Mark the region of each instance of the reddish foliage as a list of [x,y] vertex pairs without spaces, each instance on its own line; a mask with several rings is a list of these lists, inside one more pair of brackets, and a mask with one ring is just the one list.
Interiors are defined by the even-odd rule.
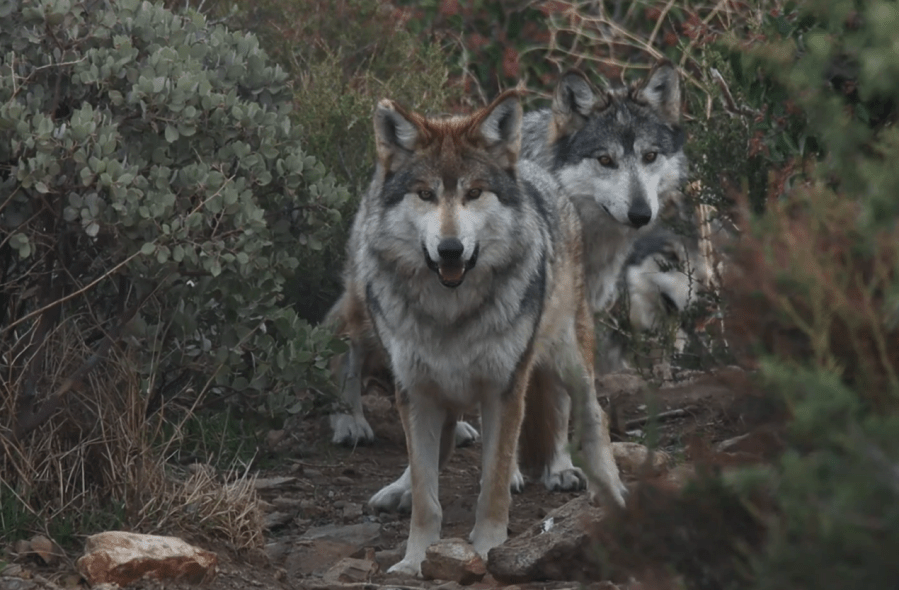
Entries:
[[552,14],[563,13],[571,9],[572,3],[559,0],[548,0],[539,4],[538,9],[546,16],[551,16]]
[[662,14],[661,10],[657,7],[647,7],[644,11],[644,17],[648,20],[652,22],[656,22],[661,18]]
[[858,228],[860,209],[856,203],[821,186],[806,185],[791,191],[787,199],[769,201],[762,229],[754,231],[747,227],[726,281],[731,304],[730,327],[735,338],[732,343],[750,354],[760,343],[764,350],[788,362],[812,363],[821,368],[841,368],[843,380],[864,394],[876,405],[893,403],[888,393],[899,373],[899,328],[889,325],[884,316],[885,297],[894,283],[899,255],[899,227],[887,230],[867,241]]
[[472,51],[476,52],[490,43],[489,39],[488,39],[483,35],[479,33],[475,32],[470,34],[467,39],[467,47]]
[[[707,467],[698,470],[698,475],[683,488],[663,479],[641,481],[630,493],[626,509],[615,513],[595,526],[592,535],[607,557],[614,579],[633,576],[648,583],[649,588],[691,588],[708,589],[728,587],[745,572],[746,558],[745,549],[760,547],[764,537],[764,530],[761,522],[732,491],[722,484],[720,478],[707,476],[715,468]],[[676,577],[682,578],[681,583],[675,583]],[[756,504],[765,504],[760,498]]]
[[446,16],[452,16],[457,15],[461,13],[461,8],[459,0],[440,0],[440,2],[438,10],[441,15]]
[[689,15],[685,21],[681,25],[681,29],[684,35],[685,35],[692,40],[696,40],[704,33],[706,28],[697,14],[693,13],[689,13]]
[[519,52],[511,46],[507,46],[503,51],[502,68],[503,75],[510,78],[514,78],[518,76],[520,67]]
[[748,156],[753,157],[759,155],[768,155],[768,147],[765,141],[765,135],[761,130],[757,130],[753,135],[750,141],[749,151]]

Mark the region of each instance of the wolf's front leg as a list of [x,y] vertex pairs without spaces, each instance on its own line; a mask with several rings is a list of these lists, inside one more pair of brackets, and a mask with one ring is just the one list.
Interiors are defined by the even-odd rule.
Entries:
[[442,511],[438,496],[438,479],[442,437],[451,450],[455,428],[455,417],[449,415],[445,409],[420,392],[408,393],[397,391],[397,404],[406,435],[411,483],[411,511],[410,530],[404,558],[387,571],[406,575],[419,576],[427,547],[439,540],[442,517]]
[[333,432],[332,443],[353,446],[359,443],[371,443],[374,439],[374,433],[364,416],[361,398],[363,357],[365,353],[364,347],[359,342],[351,342],[350,348],[340,361],[340,377],[341,388],[340,395],[341,399],[350,409],[350,413],[340,412],[334,412],[330,417],[330,422]]
[[482,441],[482,477],[476,512],[476,522],[470,538],[475,550],[486,561],[489,550],[505,542],[508,535],[507,531],[511,498],[510,486],[513,476],[517,471],[517,442],[524,414],[524,396],[528,369],[523,369],[515,378],[511,392],[490,392],[482,398],[481,407]]
[[608,420],[597,400],[596,393],[591,381],[591,385],[583,397],[580,412],[583,417],[583,427],[582,444],[589,474],[588,488],[591,500],[595,501],[600,492],[604,492],[606,497],[619,507],[624,507],[627,489],[621,481],[612,450]]

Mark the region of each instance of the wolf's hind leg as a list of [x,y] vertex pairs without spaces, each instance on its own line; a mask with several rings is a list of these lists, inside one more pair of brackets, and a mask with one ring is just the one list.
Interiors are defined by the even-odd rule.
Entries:
[[569,439],[568,435],[571,406],[571,398],[560,378],[551,382],[550,401],[553,405],[554,435],[552,455],[543,470],[542,481],[548,491],[574,491],[586,488],[587,480],[582,470],[574,466],[568,447]]
[[608,420],[597,399],[593,369],[593,352],[595,344],[594,325],[585,303],[578,308],[576,330],[577,334],[576,343],[569,346],[565,361],[567,374],[565,379],[574,401],[575,433],[574,447],[580,446],[583,450],[588,478],[588,488],[592,502],[596,500],[601,491],[613,503],[620,507],[624,506],[627,489],[621,481],[618,470],[612,451]]
[[474,443],[479,440],[480,436],[477,430],[467,422],[463,421],[459,421],[456,425],[455,432],[455,446],[460,448]]

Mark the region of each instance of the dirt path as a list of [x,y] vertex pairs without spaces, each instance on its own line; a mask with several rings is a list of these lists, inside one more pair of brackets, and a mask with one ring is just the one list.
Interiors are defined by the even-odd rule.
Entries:
[[[361,548],[352,557],[365,557],[365,545],[375,552],[383,568],[402,555],[399,549],[408,532],[408,515],[371,514],[366,505],[369,496],[403,472],[406,462],[403,431],[388,396],[368,395],[364,397],[368,417],[377,437],[375,444],[351,449],[330,445],[330,430],[324,416],[302,420],[285,433],[288,441],[271,461],[276,467],[258,472],[263,484],[259,491],[269,517],[278,522],[268,531],[266,555],[236,557],[227,548],[197,539],[186,540],[217,552],[220,558],[219,576],[206,588],[211,590],[264,589],[295,589],[321,582],[321,575],[356,542]],[[601,402],[612,413],[614,438],[641,442],[654,437],[675,462],[688,460],[687,442],[698,438],[710,445],[744,432],[753,410],[735,391],[718,382],[693,383],[657,390],[634,375],[611,375],[600,381]],[[443,537],[466,538],[473,525],[480,467],[480,443],[457,450],[440,479],[440,499],[444,510]],[[522,494],[513,496],[509,530],[513,538],[550,512],[575,497],[575,493],[549,492],[532,480]],[[17,589],[65,587],[79,588],[70,566],[57,571],[39,571],[41,577]],[[378,572],[370,580],[374,585],[388,583],[405,587],[435,586],[440,583],[394,578]],[[344,540],[308,538],[327,526],[356,537]],[[132,588],[190,588],[186,585],[142,581]],[[644,419],[652,409],[666,417],[652,427]],[[495,584],[488,578],[474,588],[487,588]],[[556,584],[535,584],[531,587],[560,587]]]

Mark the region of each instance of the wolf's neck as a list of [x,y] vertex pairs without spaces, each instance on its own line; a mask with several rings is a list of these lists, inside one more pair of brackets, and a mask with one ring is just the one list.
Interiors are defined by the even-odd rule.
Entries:
[[639,234],[638,230],[615,221],[600,207],[593,202],[575,200],[582,226],[585,270],[585,276],[593,313],[604,311],[615,301],[618,278],[628,255]]

